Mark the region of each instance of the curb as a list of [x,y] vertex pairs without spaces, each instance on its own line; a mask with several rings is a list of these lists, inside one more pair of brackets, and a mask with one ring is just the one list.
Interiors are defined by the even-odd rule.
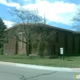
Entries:
[[68,72],[80,72],[80,68],[69,68],[59,67],[55,67],[43,66],[37,65],[25,64],[16,63],[10,62],[6,62],[0,61],[0,64],[4,65],[8,65],[13,66],[26,68],[35,69],[42,70],[55,71]]
[[16,64],[17,63],[10,62],[6,62],[0,61],[0,64],[4,65],[8,65],[15,66]]
[[73,71],[69,68],[65,68],[57,67],[52,67],[44,66],[36,65],[24,64],[17,64],[14,66],[21,67],[22,67],[34,69],[43,70],[56,71],[63,71],[67,72],[71,72]]

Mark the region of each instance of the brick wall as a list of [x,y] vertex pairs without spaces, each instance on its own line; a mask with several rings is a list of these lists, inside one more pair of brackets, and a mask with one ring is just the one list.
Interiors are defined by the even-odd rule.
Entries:
[[18,44],[18,54],[26,54],[26,47],[25,43],[19,41]]
[[8,43],[6,43],[2,46],[4,46],[3,51],[4,54],[15,54],[15,39],[14,38],[10,38],[8,41]]
[[[55,46],[55,53],[52,54],[60,54],[60,47],[63,47],[64,48],[64,52],[65,54],[70,55],[70,54],[78,54],[79,53],[79,49],[80,49],[79,36],[77,34],[74,34],[74,47],[75,49],[73,49],[73,33],[72,32],[65,32],[65,31],[58,30],[58,41],[55,40],[49,43],[49,49],[51,50],[50,47],[53,46],[54,47]],[[10,38],[8,42],[9,42],[4,44],[4,48],[3,51],[4,51],[4,54],[15,54],[15,47],[16,45],[15,44],[16,43],[16,40],[14,38]],[[18,41],[18,54],[26,54],[26,46],[25,43]],[[67,47],[66,46],[67,46]],[[54,49],[53,50],[54,50]],[[52,51],[51,51],[52,52]],[[53,52],[54,52],[54,51]]]

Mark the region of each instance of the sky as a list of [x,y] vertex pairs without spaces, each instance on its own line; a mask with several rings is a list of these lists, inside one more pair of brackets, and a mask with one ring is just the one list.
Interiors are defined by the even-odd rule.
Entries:
[[10,15],[9,10],[14,7],[16,8],[20,8],[22,6],[23,8],[32,10],[35,9],[39,9],[39,15],[43,17],[45,13],[46,23],[47,24],[54,26],[63,28],[67,29],[71,29],[72,30],[73,23],[72,19],[74,16],[76,12],[78,7],[79,7],[80,3],[80,0],[0,0],[0,16],[3,20],[5,24],[5,26],[6,24],[8,28],[13,26],[15,22],[14,20],[13,22],[13,16]]

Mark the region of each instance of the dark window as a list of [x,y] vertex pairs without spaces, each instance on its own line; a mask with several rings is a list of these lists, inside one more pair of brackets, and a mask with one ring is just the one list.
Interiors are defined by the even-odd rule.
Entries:
[[68,46],[67,45],[67,34],[65,34],[65,47],[66,51]]
[[58,31],[56,34],[56,42],[58,42]]
[[75,36],[73,34],[73,52],[75,49]]
[[80,53],[80,40],[79,42],[79,55]]
[[55,45],[52,45],[51,48],[51,55],[52,55],[56,54],[55,47]]

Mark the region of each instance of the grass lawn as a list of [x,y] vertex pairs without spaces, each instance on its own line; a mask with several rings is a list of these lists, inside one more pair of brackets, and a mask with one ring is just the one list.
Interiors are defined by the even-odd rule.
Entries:
[[72,56],[68,57],[65,57],[65,60],[59,59],[61,58],[53,59],[48,59],[37,57],[29,57],[21,55],[0,55],[0,61],[11,62],[19,63],[30,64],[42,65],[47,66],[52,66],[56,67],[54,66],[59,67],[72,67],[76,68],[76,67],[80,68],[80,56],[76,56],[70,57]]

